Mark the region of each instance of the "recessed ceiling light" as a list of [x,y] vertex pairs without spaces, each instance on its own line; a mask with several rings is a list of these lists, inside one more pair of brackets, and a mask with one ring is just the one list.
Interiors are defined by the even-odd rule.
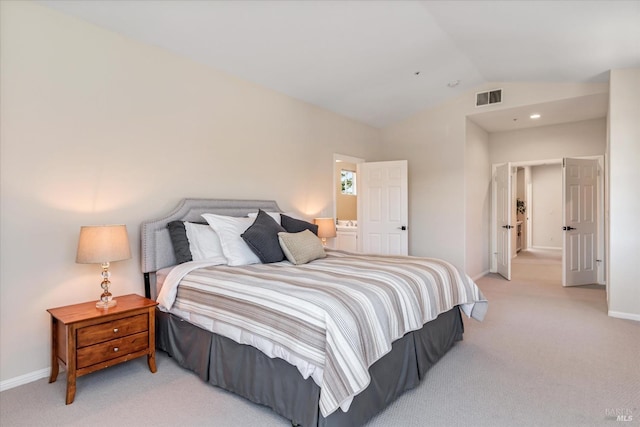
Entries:
[[460,80],[454,80],[447,83],[447,86],[451,88],[458,86],[460,82]]
[[542,116],[540,114],[536,113],[532,114],[530,116],[531,119],[538,119]]

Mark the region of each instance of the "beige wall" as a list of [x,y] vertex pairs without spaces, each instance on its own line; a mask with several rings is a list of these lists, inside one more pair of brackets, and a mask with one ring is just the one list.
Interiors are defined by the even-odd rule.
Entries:
[[498,132],[489,134],[490,144],[490,160],[492,164],[554,159],[560,159],[564,157],[572,157],[604,155],[606,146],[606,118],[597,119],[547,126],[536,127],[514,131]]
[[461,267],[465,266],[465,252],[464,247],[465,229],[464,196],[465,172],[464,155],[466,130],[461,98],[436,108],[428,110],[406,121],[383,130],[383,146],[388,150],[385,157],[395,157],[388,160],[408,160],[409,200],[409,255],[440,257]]
[[530,218],[532,222],[532,246],[535,248],[549,248],[562,249],[562,228],[563,224],[562,211],[562,164],[555,164],[553,165],[544,165],[531,167],[532,195]]
[[609,313],[614,316],[640,320],[640,287],[638,280],[640,276],[640,263],[637,258],[640,253],[640,239],[636,230],[640,209],[640,193],[637,188],[640,180],[640,69],[628,69],[624,70],[612,70],[610,77],[610,92],[609,135],[607,151],[609,162],[608,187],[609,191],[608,202],[609,219],[608,270]]
[[472,277],[476,277],[488,272],[489,268],[490,220],[490,199],[491,165],[489,159],[489,134],[467,118],[466,123],[465,172],[465,256],[465,271]]
[[139,254],[139,224],[144,220],[159,216],[175,206],[183,197],[255,198],[277,200],[282,209],[313,217],[333,214],[333,152],[345,152],[368,159],[377,149],[380,131],[149,46],[144,45],[29,2],[2,2],[1,6],[0,39],[1,88],[0,135],[1,146],[0,377],[3,381],[49,367],[49,328],[47,308],[96,299],[100,292],[99,266],[74,264],[79,226],[108,223],[125,223],[129,230],[133,259],[112,264],[112,293],[144,293]]

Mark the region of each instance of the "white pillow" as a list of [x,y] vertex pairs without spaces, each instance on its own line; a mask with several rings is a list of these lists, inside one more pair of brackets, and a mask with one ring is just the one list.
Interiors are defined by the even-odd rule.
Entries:
[[219,257],[224,257],[224,254],[219,237],[209,225],[203,224],[197,224],[185,221],[184,224],[187,237],[189,244],[189,248],[192,255],[192,260],[195,261]]
[[[265,211],[265,213],[272,217],[278,224],[281,224],[280,212],[271,212]],[[250,218],[254,219],[254,221],[258,214],[257,212],[253,213],[249,213],[248,216]]]
[[228,265],[232,266],[236,266],[260,263],[260,260],[241,237],[248,227],[253,224],[254,218],[232,217],[213,214],[202,214],[201,216],[205,219],[218,236],[221,243],[223,253],[227,260]]
[[[271,212],[265,211],[268,215],[272,217],[278,224],[281,224],[281,219],[280,215],[282,215],[278,212]],[[294,213],[292,213],[286,212],[288,213],[283,213],[283,214],[293,218],[295,218],[293,219],[307,220]],[[258,212],[248,213],[248,217],[254,219],[258,216]]]

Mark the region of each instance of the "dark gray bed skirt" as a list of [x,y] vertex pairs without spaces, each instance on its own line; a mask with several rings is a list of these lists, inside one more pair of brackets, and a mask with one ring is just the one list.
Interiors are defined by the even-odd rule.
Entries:
[[321,416],[318,406],[320,389],[310,377],[304,381],[297,368],[281,359],[272,359],[253,347],[239,344],[229,339],[199,328],[173,315],[157,310],[156,325],[157,348],[166,352],[182,366],[197,373],[202,380],[244,397],[253,402],[267,406],[293,423],[306,427],[350,427],[362,425],[387,406],[405,391],[417,386],[428,370],[458,341],[462,339],[463,325],[458,306],[425,325],[421,330],[409,333],[394,343],[390,352],[370,367],[371,384],[355,398],[348,412],[337,410],[326,418]]

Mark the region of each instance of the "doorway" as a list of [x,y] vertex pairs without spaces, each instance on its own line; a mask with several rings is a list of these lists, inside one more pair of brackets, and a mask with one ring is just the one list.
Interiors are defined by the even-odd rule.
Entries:
[[361,158],[340,154],[334,154],[333,159],[333,192],[334,208],[333,217],[336,221],[336,238],[331,241],[330,246],[331,248],[356,252],[358,249],[358,186],[357,165],[366,161]]
[[334,217],[337,221],[357,221],[358,217],[357,206],[358,191],[357,186],[357,165],[366,161],[360,158],[339,154],[334,154],[333,171]]
[[[333,248],[353,251],[355,238],[355,250],[361,252],[396,255],[408,255],[408,161],[404,160],[372,162],[368,163],[363,159],[340,154],[334,154],[333,170],[334,216],[337,220],[336,237],[332,243]],[[355,202],[355,212],[350,205]],[[343,248],[341,242],[346,243]],[[352,171],[354,164],[356,170]]]
[[[500,273],[510,281],[511,263],[516,255],[519,242],[520,248],[556,251],[562,255],[561,283],[566,286],[579,283],[571,283],[570,275],[565,272],[572,270],[574,261],[581,256],[572,256],[571,251],[567,252],[567,218],[563,217],[564,211],[570,209],[571,203],[563,201],[565,184],[561,175],[563,159],[513,163],[502,165],[493,164],[492,195],[493,203],[491,229],[491,271]],[[604,188],[604,156],[590,156],[582,158],[584,162],[590,160],[597,163],[598,174],[596,178],[598,189],[596,197],[592,200],[596,214],[596,220],[594,238],[596,243],[593,247],[596,279],[589,283],[605,284],[604,247],[604,197],[602,189]],[[517,199],[524,194],[526,212],[522,218],[517,216]],[[540,180],[551,180],[541,192],[532,184],[537,175]],[[500,169],[508,175],[498,180],[496,172]],[[537,212],[541,223],[533,224]],[[524,182],[518,183],[518,175],[522,175]],[[531,173],[537,166],[540,173]],[[498,217],[500,205],[504,208]],[[515,225],[522,221],[520,228]],[[522,236],[516,236],[519,230]],[[518,238],[524,239],[518,242]]]

